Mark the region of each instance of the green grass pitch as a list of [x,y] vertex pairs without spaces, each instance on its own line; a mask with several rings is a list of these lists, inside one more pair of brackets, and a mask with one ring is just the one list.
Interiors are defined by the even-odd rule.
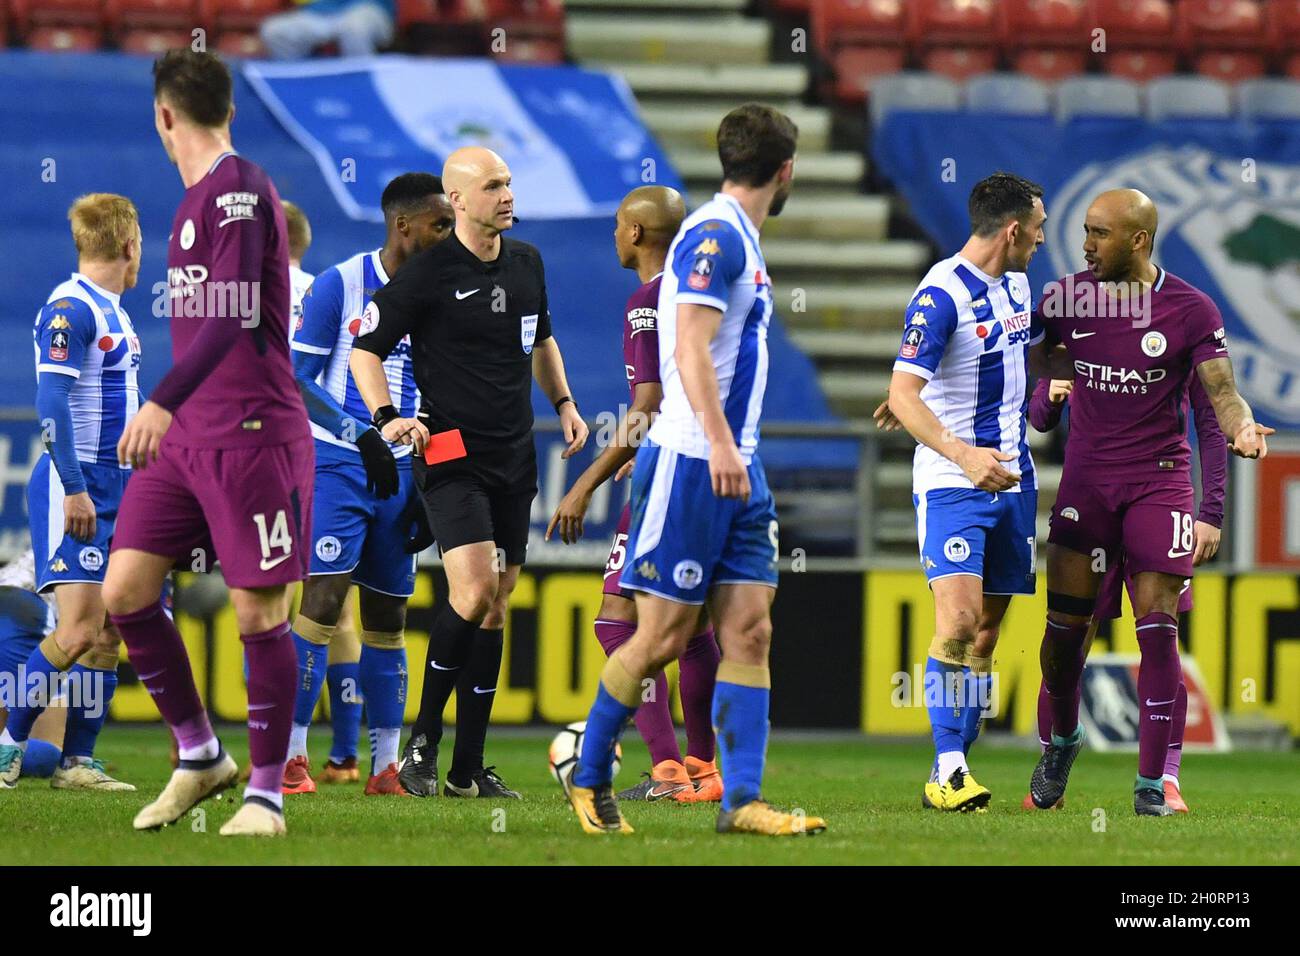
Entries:
[[[1182,776],[1192,815],[1166,819],[1134,818],[1130,803],[1136,756],[1084,752],[1075,766],[1066,810],[1046,813],[1020,810],[1035,756],[1028,750],[977,747],[973,762],[978,778],[995,793],[987,814],[951,815],[921,810],[918,795],[932,755],[926,744],[778,738],[770,745],[766,791],[772,802],[826,816],[830,830],[818,837],[786,840],[717,836],[713,831],[715,806],[627,805],[624,811],[638,833],[627,838],[583,835],[546,770],[547,735],[494,734],[488,756],[526,799],[503,804],[504,814],[485,801],[363,797],[360,785],[323,787],[317,795],[287,797],[287,840],[229,840],[216,833],[236,808],[231,795],[204,804],[206,832],[195,832],[199,820],[191,818],[157,833],[132,832],[131,818],[163,785],[169,772],[163,729],[108,727],[99,754],[120,777],[138,785],[140,793],[94,794],[51,790],[47,781],[23,779],[15,790],[0,791],[0,837],[6,864],[588,864],[921,864],[950,862],[954,847],[972,864],[1300,864],[1300,756],[1289,752],[1187,756]],[[630,785],[648,764],[643,744],[629,733],[619,785]],[[313,733],[313,766],[321,766],[328,743],[328,729]],[[224,732],[237,759],[245,757],[242,727]]]

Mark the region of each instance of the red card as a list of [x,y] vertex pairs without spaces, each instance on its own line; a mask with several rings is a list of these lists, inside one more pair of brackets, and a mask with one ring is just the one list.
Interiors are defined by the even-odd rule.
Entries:
[[432,434],[424,450],[424,459],[429,466],[448,461],[466,457],[467,452],[459,429],[452,429]]

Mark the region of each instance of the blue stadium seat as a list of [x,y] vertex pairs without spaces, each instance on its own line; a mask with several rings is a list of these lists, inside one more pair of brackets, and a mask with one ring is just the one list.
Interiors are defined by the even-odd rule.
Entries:
[[1109,116],[1138,117],[1142,113],[1138,88],[1134,83],[1117,77],[1097,76],[1080,76],[1062,81],[1056,91],[1056,112],[1058,120],[1064,121],[1079,116]]
[[989,73],[970,78],[965,87],[967,109],[977,112],[1038,116],[1050,113],[1050,104],[1047,86],[1035,79],[1013,73]]
[[1147,85],[1146,94],[1147,115],[1152,121],[1178,118],[1227,118],[1233,113],[1230,92],[1226,84],[1209,78],[1192,76],[1171,76],[1153,80]]
[[1255,120],[1285,119],[1300,120],[1300,82],[1277,78],[1262,78],[1243,82],[1237,86],[1239,112],[1244,118]]
[[960,87],[950,79],[924,72],[902,72],[891,76],[881,77],[872,88],[870,100],[870,110],[873,126],[878,125],[888,112],[898,110],[958,110],[961,104]]

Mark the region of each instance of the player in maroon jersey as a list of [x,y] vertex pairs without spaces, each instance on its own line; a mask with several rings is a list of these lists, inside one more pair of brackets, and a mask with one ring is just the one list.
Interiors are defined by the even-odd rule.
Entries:
[[216,737],[200,700],[182,639],[157,600],[165,574],[179,561],[195,568],[219,558],[244,644],[248,675],[250,757],[253,768],[241,809],[221,829],[221,835],[275,835],[284,833],[280,784],[288,746],[297,668],[289,621],[289,586],[307,574],[314,457],[306,413],[293,373],[289,347],[290,299],[286,226],[279,195],[264,170],[234,152],[231,145],[232,85],[228,69],[215,55],[185,50],[169,51],[154,64],[156,127],[169,158],[177,165],[186,191],[173,223],[167,257],[174,365],[121,436],[118,457],[135,468],[121,504],[104,590],[106,605],[128,648],[130,660],[179,743],[180,763],[160,796],[135,817],[136,829],[152,829],[176,821],[196,803],[234,783],[238,769]]
[[[615,244],[620,266],[635,270],[642,284],[627,301],[623,326],[623,352],[631,404],[605,448],[565,495],[547,527],[548,540],[556,530],[566,544],[577,542],[583,534],[583,521],[594,491],[613,474],[616,482],[633,459],[662,398],[656,318],[660,283],[667,250],[685,215],[684,201],[674,189],[647,185],[630,191],[616,214]],[[687,735],[687,754],[683,762],[671,716],[667,680],[660,672],[651,697],[636,711],[635,722],[651,753],[652,771],[638,785],[618,795],[619,799],[670,800],[681,802],[720,801],[723,785],[716,765],[711,710],[719,650],[711,627],[702,619],[702,629],[691,641],[680,662],[681,695]],[[637,617],[632,595],[618,586],[630,521],[630,506],[624,506],[604,572],[604,596],[595,624],[596,636],[608,656],[635,632]]]
[[1142,658],[1137,687],[1140,700],[1139,763],[1133,802],[1137,815],[1167,816],[1174,812],[1166,803],[1161,780],[1181,678],[1177,644],[1177,610],[1183,581],[1191,575],[1195,546],[1190,458],[1183,404],[1190,376],[1200,379],[1232,452],[1246,458],[1263,457],[1270,428],[1257,424],[1236,387],[1219,310],[1207,295],[1150,262],[1158,218],[1153,202],[1141,192],[1126,189],[1103,192],[1086,213],[1084,250],[1089,269],[1053,284],[1040,305],[1049,341],[1065,345],[1074,371],[1066,461],[1052,517],[1047,559],[1048,612],[1040,659],[1052,713],[1052,737],[1031,777],[1030,791],[1035,806],[1049,809],[1064,795],[1070,769],[1082,743],[1076,691],[1083,667],[1082,650],[1103,572],[1122,557],[1134,579],[1133,603]]
[[[1214,558],[1220,544],[1228,461],[1227,442],[1219,428],[1212,404],[1198,377],[1191,377],[1181,411],[1185,420],[1190,407],[1197,436],[1200,465],[1201,499],[1194,527],[1194,567]],[[1100,583],[1096,604],[1081,652],[1085,662],[1101,621],[1118,619],[1121,615],[1121,589],[1128,588],[1131,605],[1136,603],[1135,581],[1126,563],[1122,561],[1108,568]],[[1179,776],[1187,709],[1186,686],[1181,680],[1172,715],[1170,740],[1164,763],[1163,788],[1167,804],[1177,812],[1190,812],[1182,796]],[[1072,380],[1039,379],[1027,408],[1029,421],[1040,432],[1050,431],[1059,424],[1073,386]],[[1040,683],[1038,718],[1040,744],[1045,748],[1051,742],[1052,708],[1045,684]],[[1177,611],[1180,616],[1193,608],[1191,581],[1186,579],[1180,592]],[[1034,809],[1033,797],[1027,794],[1023,805],[1025,809]]]

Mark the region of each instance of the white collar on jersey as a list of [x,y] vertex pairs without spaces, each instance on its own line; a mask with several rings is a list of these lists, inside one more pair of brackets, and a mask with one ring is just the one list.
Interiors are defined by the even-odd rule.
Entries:
[[1002,277],[994,277],[989,275],[959,253],[955,257],[964,265],[969,269],[980,279],[990,285],[996,285],[1002,281]]
[[74,271],[71,278],[75,281],[83,281],[97,292],[110,300],[115,308],[120,307],[120,294],[112,292],[100,286],[83,274]]
[[1157,278],[1152,288],[1152,292],[1159,292],[1168,273],[1167,271],[1157,265],[1158,274]]
[[391,281],[383,266],[380,254],[382,248],[373,250],[370,254],[377,277],[383,285],[387,285]]
[[714,198],[728,203],[734,208],[751,230],[752,229],[757,234],[758,230],[739,201],[734,197],[722,192],[716,192]]

